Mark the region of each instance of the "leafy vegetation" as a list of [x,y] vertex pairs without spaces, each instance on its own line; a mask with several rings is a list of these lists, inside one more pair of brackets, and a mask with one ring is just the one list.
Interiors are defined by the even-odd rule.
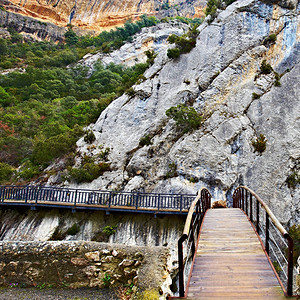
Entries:
[[67,234],[70,235],[74,236],[75,235],[80,231],[80,227],[79,224],[76,223],[74,224],[67,230]]
[[286,181],[289,188],[293,188],[293,190],[296,186],[296,185],[300,183],[300,176],[296,171],[294,172],[287,177]]
[[150,145],[152,144],[151,137],[150,135],[146,135],[142,137],[141,136],[139,143],[140,146]]
[[117,229],[118,225],[115,225],[111,226],[105,226],[102,231],[104,233],[108,236],[113,235],[116,231],[116,227]]
[[212,22],[215,18],[217,15],[217,10],[220,9],[224,9],[231,4],[237,0],[208,0],[207,5],[205,12],[206,16],[211,16],[210,22]]
[[273,72],[273,69],[270,64],[267,63],[266,60],[263,60],[260,67],[261,74],[269,74]]
[[171,107],[166,111],[166,115],[174,120],[176,123],[177,128],[184,133],[190,132],[198,128],[199,128],[202,123],[202,116],[198,113],[197,113],[193,107],[189,107],[182,104],[180,104],[175,107]]
[[276,43],[277,37],[277,35],[275,34],[271,34],[266,38],[265,39],[263,43],[264,45],[269,46],[275,43]]
[[165,176],[166,179],[178,176],[177,170],[177,166],[175,162],[171,162],[168,166],[168,170]]
[[[142,16],[138,22],[134,23],[127,21],[124,27],[102,33],[96,37],[88,36],[78,37],[70,25],[65,37],[65,43],[55,44],[51,42],[25,42],[22,36],[10,28],[11,39],[0,39],[0,69],[16,68],[16,70],[0,77],[0,182],[28,181],[37,176],[51,163],[57,158],[68,155],[76,150],[76,141],[83,135],[86,142],[92,144],[96,138],[90,130],[84,133],[83,127],[96,121],[101,112],[117,97],[127,91],[139,80],[143,80],[142,74],[154,61],[156,55],[151,50],[147,52],[148,61],[144,64],[138,64],[129,68],[119,65],[110,64],[104,67],[100,62],[96,64],[93,74],[88,78],[88,69],[80,65],[74,64],[88,52],[102,51],[107,52],[119,47],[144,27],[155,25],[159,21],[154,17]],[[109,164],[99,157],[100,161],[83,163],[77,168],[69,166],[67,175],[68,179],[78,182],[90,181],[103,172],[109,170]],[[102,154],[107,156],[108,152]]]
[[168,49],[167,53],[168,57],[172,59],[177,58],[183,53],[187,53],[191,51],[196,45],[196,39],[199,33],[197,29],[197,25],[193,25],[185,35],[179,36],[173,34],[168,37],[168,42],[176,45],[176,47],[171,49]]
[[260,134],[258,138],[257,137],[256,141],[252,141],[252,145],[254,148],[254,152],[256,152],[260,153],[260,154],[264,152],[266,148],[266,143],[267,141],[264,135],[262,134]]

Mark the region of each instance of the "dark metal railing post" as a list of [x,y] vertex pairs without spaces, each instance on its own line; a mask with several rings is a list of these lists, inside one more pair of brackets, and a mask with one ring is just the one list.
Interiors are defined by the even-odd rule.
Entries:
[[256,230],[259,235],[259,202],[260,201],[256,200]]
[[244,189],[241,190],[242,196],[242,210],[245,211],[245,193]]
[[252,194],[250,192],[250,220],[253,224],[253,203],[251,202],[253,202],[252,198]]
[[4,185],[3,189],[2,198],[2,202],[4,202],[5,198],[5,191],[6,187]]
[[268,255],[269,255],[269,216],[267,211],[266,213],[266,225],[265,232],[266,230],[265,235],[265,248]]
[[74,204],[74,208],[76,206],[77,200],[77,188],[75,191]]
[[183,205],[182,201],[183,203],[183,198],[181,194],[180,199],[180,213],[182,210],[182,205],[183,207],[182,203]]
[[184,272],[183,255],[183,243],[186,239],[187,237],[188,236],[184,235],[178,240],[178,254],[179,272],[179,295],[180,297],[184,297],[185,292],[184,283]]
[[292,296],[293,294],[293,257],[293,247],[294,247],[293,243],[293,239],[288,235],[286,238],[288,239],[288,270],[287,287],[287,294],[288,296]]
[[136,209],[138,209],[139,196],[139,192],[137,192],[136,197]]
[[161,209],[160,208],[160,194],[158,194],[158,199],[157,210]]
[[248,192],[246,189],[245,194],[245,211],[248,216]]
[[27,185],[26,187],[25,199],[25,203],[27,203],[28,196],[28,192],[30,191],[28,191],[29,189]]
[[109,192],[109,200],[108,207],[110,208],[111,207],[112,193],[113,192]]
[[196,249],[195,245],[194,230],[193,221],[192,219],[191,226],[191,230],[190,228],[191,234],[191,238],[192,242],[191,249],[192,253],[192,257],[193,259]]

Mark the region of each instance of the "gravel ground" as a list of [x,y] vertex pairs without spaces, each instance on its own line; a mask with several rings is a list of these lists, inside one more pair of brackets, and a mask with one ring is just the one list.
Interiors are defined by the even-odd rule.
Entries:
[[0,299],[3,300],[40,300],[44,299],[49,300],[56,300],[60,299],[73,300],[115,300],[119,299],[116,295],[115,291],[110,289],[100,289],[102,290],[94,289],[60,289],[48,288],[40,290],[36,288],[6,288],[0,287]]

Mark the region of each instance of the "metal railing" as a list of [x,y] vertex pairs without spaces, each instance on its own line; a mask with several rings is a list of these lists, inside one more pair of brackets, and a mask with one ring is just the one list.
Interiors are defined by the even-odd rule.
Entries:
[[190,208],[188,214],[185,224],[184,230],[182,235],[178,241],[178,251],[179,273],[179,296],[184,298],[186,289],[187,281],[190,274],[192,265],[190,261],[193,261],[196,250],[197,242],[200,233],[200,229],[203,219],[205,213],[211,206],[211,195],[207,189],[203,187],[199,192],[196,198],[192,203]]
[[256,193],[244,186],[240,186],[233,192],[233,208],[241,208],[248,216],[264,244],[265,249],[270,258],[273,263],[274,268],[282,282],[286,284],[282,286],[286,295],[291,296],[293,295],[293,240],[288,233],[280,223],[266,204]]
[[0,204],[31,205],[42,205],[46,204],[47,206],[56,205],[66,206],[74,208],[79,207],[102,207],[106,209],[114,209],[119,208],[137,210],[150,210],[154,211],[167,210],[173,210],[178,212],[187,211],[196,195],[170,194],[149,193],[139,192],[128,192],[108,191],[92,190],[65,188],[38,186],[28,186],[0,186]]

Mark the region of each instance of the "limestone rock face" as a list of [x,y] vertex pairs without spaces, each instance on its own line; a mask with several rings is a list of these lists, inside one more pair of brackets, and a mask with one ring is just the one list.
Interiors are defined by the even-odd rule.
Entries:
[[[194,193],[203,186],[209,187],[215,199],[220,200],[226,196],[230,203],[232,190],[240,184],[249,186],[268,203],[282,222],[300,222],[299,186],[289,187],[287,183],[288,176],[299,170],[300,146],[299,61],[300,57],[299,48],[299,7],[288,9],[278,4],[265,3],[257,0],[239,0],[231,5],[210,24],[204,22],[199,28],[200,33],[197,39],[197,45],[190,53],[181,55],[176,61],[168,59],[165,51],[159,54],[153,66],[145,72],[146,81],[134,87],[135,96],[123,95],[112,103],[101,115],[96,123],[90,126],[97,138],[95,144],[111,148],[110,157],[112,170],[92,182],[80,187],[131,190],[143,189],[147,191]],[[188,103],[205,117],[202,126],[193,132],[182,134],[176,129],[175,122],[167,117],[165,113],[167,109],[181,103]],[[254,151],[252,143],[262,133],[267,139],[266,150],[260,154]],[[269,74],[262,74],[260,67],[263,59],[275,69]],[[166,176],[171,163],[175,164],[177,176],[170,178]],[[151,145],[140,146],[139,140],[148,134],[151,138]],[[274,33],[278,36],[274,44],[264,43],[265,38]],[[87,151],[87,145],[80,139],[78,145],[81,152]],[[280,86],[275,86],[276,71],[280,76]],[[259,98],[253,96],[253,93],[259,94]]]
[[153,50],[157,54],[164,51],[165,53],[168,46],[167,40],[168,36],[172,34],[181,35],[188,31],[189,26],[181,22],[177,21],[173,21],[166,23],[160,23],[155,26],[143,28],[141,32],[135,35],[134,40],[125,44],[121,48],[114,51],[110,53],[105,54],[101,52],[94,54],[88,54],[83,57],[78,63],[89,68],[89,72],[92,73],[95,63],[100,59],[104,65],[108,65],[110,63],[118,64],[122,64],[128,66],[132,66],[138,63],[146,63],[147,57],[144,52],[148,50]]
[[163,1],[157,0],[119,0],[107,1],[67,0],[9,0],[11,1],[4,0],[6,10],[49,21],[60,26],[66,26],[69,22],[80,28],[100,31],[122,25],[129,19],[135,19],[144,14],[156,15],[161,17],[166,16],[176,16],[178,15],[190,17],[196,17],[203,16],[203,11],[206,1],[202,0],[183,1],[181,0]]
[[[31,17],[23,16],[19,14],[13,13],[6,11],[0,10],[0,26],[6,28],[10,27],[14,28],[17,32],[21,33],[26,39],[40,40],[44,40],[63,41],[65,32],[67,31],[66,28],[60,27],[48,22],[42,22],[35,19]],[[1,29],[0,36],[7,37],[7,34],[3,36],[5,30]]]

